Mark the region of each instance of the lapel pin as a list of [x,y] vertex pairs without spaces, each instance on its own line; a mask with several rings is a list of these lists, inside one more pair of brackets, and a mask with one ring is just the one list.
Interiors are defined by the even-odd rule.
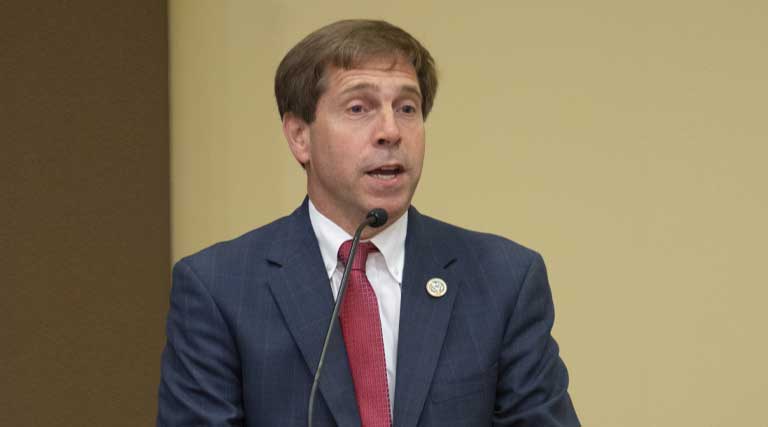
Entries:
[[439,298],[445,295],[447,291],[447,286],[445,281],[439,278],[433,278],[426,282],[426,289],[429,295],[435,298]]

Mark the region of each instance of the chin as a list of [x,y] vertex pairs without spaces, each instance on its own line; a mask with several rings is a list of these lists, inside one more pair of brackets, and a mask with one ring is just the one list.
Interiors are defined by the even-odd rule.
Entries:
[[380,208],[386,210],[391,222],[392,221],[401,215],[409,208],[411,199],[408,195],[400,193],[402,194],[390,195],[380,195],[367,198],[367,200],[364,204],[367,208],[366,212],[374,208]]
[[371,208],[381,208],[387,211],[389,217],[389,221],[392,221],[396,219],[405,212],[408,208],[409,204],[397,203],[391,203],[382,202],[377,204],[372,205]]

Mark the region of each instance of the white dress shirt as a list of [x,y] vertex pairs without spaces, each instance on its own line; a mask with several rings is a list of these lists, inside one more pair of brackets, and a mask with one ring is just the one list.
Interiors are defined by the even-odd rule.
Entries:
[[[393,409],[395,388],[397,352],[401,298],[401,287],[404,262],[404,247],[407,228],[407,210],[404,215],[370,240],[380,251],[369,254],[366,263],[366,275],[372,286],[377,298],[383,338],[391,412]],[[325,268],[328,274],[334,300],[337,296],[344,268],[343,264],[338,261],[338,251],[343,242],[353,239],[345,231],[318,211],[310,199],[309,204],[309,217],[318,241]]]

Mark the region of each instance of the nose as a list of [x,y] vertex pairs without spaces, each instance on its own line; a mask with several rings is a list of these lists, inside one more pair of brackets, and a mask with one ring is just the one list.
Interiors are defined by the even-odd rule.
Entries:
[[379,145],[388,145],[399,144],[401,140],[401,136],[400,127],[396,119],[394,110],[390,108],[386,108],[381,110],[376,137],[376,143]]

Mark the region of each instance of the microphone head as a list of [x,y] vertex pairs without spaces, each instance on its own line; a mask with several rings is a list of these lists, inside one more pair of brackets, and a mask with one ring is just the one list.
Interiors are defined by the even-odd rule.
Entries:
[[366,218],[370,227],[377,228],[382,226],[386,223],[388,219],[388,215],[385,209],[379,208],[374,208],[368,213]]

